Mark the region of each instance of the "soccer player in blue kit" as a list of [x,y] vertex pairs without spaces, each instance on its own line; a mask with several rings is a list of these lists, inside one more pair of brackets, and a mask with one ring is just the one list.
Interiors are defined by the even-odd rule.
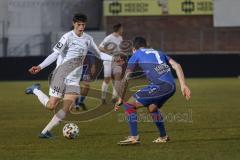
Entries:
[[[162,52],[155,50],[151,48],[147,48],[147,43],[145,38],[141,37],[136,37],[133,42],[133,56],[129,59],[127,68],[123,79],[121,84],[116,89],[120,97],[115,105],[115,110],[118,110],[122,104],[125,111],[127,118],[130,130],[130,135],[124,140],[117,144],[122,145],[136,144],[140,143],[140,140],[137,129],[137,108],[144,106],[147,108],[153,120],[159,131],[160,136],[157,139],[153,140],[153,143],[165,143],[170,140],[166,133],[164,125],[163,118],[159,110],[168,99],[174,95],[176,86],[173,75],[172,75],[170,66],[175,70],[178,78],[183,96],[189,101],[191,93],[189,88],[186,84],[183,71],[180,65],[175,61],[166,55]],[[145,87],[136,92],[127,102],[122,102],[127,88],[127,83],[130,78],[131,73],[133,72],[137,65],[144,71],[146,76],[150,83]]]
[[94,56],[93,52],[88,51],[88,52],[85,58],[83,68],[83,73],[81,79],[83,87],[82,85],[81,90],[81,96],[77,98],[76,103],[76,108],[78,111],[81,106],[83,110],[87,110],[86,106],[84,102],[86,97],[87,96],[90,89],[90,85],[91,77],[93,77],[94,76],[96,72],[95,55]]

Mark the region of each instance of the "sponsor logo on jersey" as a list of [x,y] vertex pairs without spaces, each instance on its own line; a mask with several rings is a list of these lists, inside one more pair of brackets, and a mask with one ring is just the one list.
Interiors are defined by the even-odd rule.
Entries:
[[154,68],[154,69],[157,73],[161,75],[162,74],[167,73],[165,72],[170,72],[171,71],[170,67],[166,64],[162,63],[163,64],[160,64],[155,67]]
[[63,46],[64,45],[60,42],[58,42],[56,46],[56,48],[61,49]]

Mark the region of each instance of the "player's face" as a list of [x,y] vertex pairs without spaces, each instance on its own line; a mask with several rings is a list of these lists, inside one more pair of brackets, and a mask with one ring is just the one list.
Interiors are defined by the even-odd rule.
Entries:
[[74,32],[79,36],[82,36],[80,35],[84,32],[86,24],[85,22],[77,22],[73,23],[74,28]]
[[136,48],[133,47],[132,50],[133,55],[136,51]]
[[123,33],[123,27],[120,27],[118,32],[119,32],[120,35],[124,34]]

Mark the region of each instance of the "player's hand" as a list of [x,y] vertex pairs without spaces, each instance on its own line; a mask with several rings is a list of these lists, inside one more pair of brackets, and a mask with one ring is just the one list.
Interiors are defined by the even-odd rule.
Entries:
[[116,102],[114,107],[114,111],[118,111],[123,103],[123,101],[120,97],[117,102]]
[[41,67],[39,66],[35,66],[31,67],[28,71],[32,74],[36,74],[40,72],[41,71]]
[[126,63],[125,62],[124,55],[119,55],[115,57],[114,60],[118,65],[122,65]]
[[183,96],[187,99],[185,100],[189,100],[191,97],[191,92],[188,86],[186,85],[185,85],[181,87],[181,89]]

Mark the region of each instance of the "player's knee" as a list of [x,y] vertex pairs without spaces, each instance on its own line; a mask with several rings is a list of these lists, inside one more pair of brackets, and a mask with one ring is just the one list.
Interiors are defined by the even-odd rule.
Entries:
[[83,86],[84,85],[83,87],[86,88],[90,88],[90,84],[88,82],[84,82]]
[[106,78],[105,77],[104,82],[108,84],[110,82],[110,78]]
[[50,110],[54,110],[57,106],[58,103],[54,101],[49,101],[47,105],[47,108]]
[[154,104],[150,105],[149,104],[148,111],[151,113],[156,112],[158,109],[158,107]]
[[62,108],[66,113],[70,111],[71,109],[75,104],[76,98],[79,96],[73,95],[71,96],[66,97],[63,99],[63,103]]
[[114,77],[116,79],[121,79],[122,72],[122,68],[120,66],[116,66],[118,67],[115,67],[113,71]]
[[133,113],[136,113],[137,112],[136,107],[135,105],[127,102],[124,103],[125,114],[129,115]]
[[114,79],[119,81],[120,79],[121,81],[122,77],[121,73],[117,73],[114,75]]

